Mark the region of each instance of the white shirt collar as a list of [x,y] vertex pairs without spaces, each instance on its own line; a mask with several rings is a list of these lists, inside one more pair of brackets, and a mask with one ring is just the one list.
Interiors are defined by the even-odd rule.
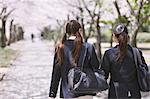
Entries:
[[73,40],[77,37],[75,36],[71,36],[67,39],[72,40]]

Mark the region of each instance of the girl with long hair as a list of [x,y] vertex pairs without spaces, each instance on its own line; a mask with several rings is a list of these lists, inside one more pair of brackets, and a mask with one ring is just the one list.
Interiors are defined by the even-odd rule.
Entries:
[[[85,42],[84,44],[83,39],[81,35],[81,28],[82,28],[80,24],[75,20],[70,20],[70,21],[66,23],[65,28],[65,33],[63,37],[61,42],[60,43],[56,48],[55,52],[53,68],[52,76],[50,88],[49,97],[51,97],[55,98],[57,93],[58,87],[61,78],[60,93],[60,98],[76,98],[80,96],[86,96],[88,95],[87,99],[91,99],[94,94],[89,93],[85,94],[76,94],[70,92],[69,89],[67,85],[68,82],[67,75],[70,69],[75,66],[81,66],[82,60],[84,55],[83,55],[85,50],[87,50],[86,56],[84,62],[83,68],[99,68],[99,62],[96,55],[94,47],[91,44],[87,43],[88,47],[85,47]],[[70,53],[71,51],[72,59],[70,59],[69,55],[69,51]],[[89,48],[93,48],[92,49],[91,53],[89,52]],[[74,65],[71,64],[74,63]]]
[[[120,24],[115,25],[113,29],[113,39],[117,44],[116,46],[106,51],[105,51],[101,64],[101,68],[104,70],[106,79],[108,79],[110,73],[110,86],[108,94],[108,98],[118,98],[125,99],[129,98],[140,99],[141,97],[140,90],[137,77],[136,64],[135,66],[134,60],[132,48],[128,43],[129,41],[129,37],[127,28],[124,24],[120,23]],[[142,53],[139,49],[142,59],[142,60],[146,67],[145,67],[148,71],[148,68],[146,64],[143,55],[142,57]]]

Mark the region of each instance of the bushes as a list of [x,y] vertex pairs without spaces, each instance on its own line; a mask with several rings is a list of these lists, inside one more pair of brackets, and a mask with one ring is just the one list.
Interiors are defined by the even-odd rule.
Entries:
[[101,41],[104,42],[110,42],[112,33],[110,32],[112,31],[107,30],[109,31],[103,32],[102,31],[102,36]]
[[150,33],[144,32],[140,32],[139,34],[138,32],[137,38],[137,42],[143,43],[144,42],[150,42]]

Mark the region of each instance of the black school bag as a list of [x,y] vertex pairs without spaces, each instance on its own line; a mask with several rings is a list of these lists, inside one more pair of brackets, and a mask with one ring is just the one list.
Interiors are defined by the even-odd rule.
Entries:
[[[85,68],[83,67],[85,59],[87,53],[88,45],[89,44],[85,43],[85,48],[84,55],[83,57],[81,66],[74,67],[69,70],[68,75],[68,82],[69,90],[73,93],[78,94],[82,93],[83,94],[90,94],[100,92],[109,88],[109,85],[108,85],[106,80],[105,79],[104,73],[101,69]],[[70,54],[69,55],[70,58],[72,59],[71,51],[67,48],[67,50],[68,50]],[[90,53],[92,53],[92,48],[88,48],[90,49]]]

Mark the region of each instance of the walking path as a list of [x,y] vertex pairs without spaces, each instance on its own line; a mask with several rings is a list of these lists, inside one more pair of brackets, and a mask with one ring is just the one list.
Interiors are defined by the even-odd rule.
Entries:
[[53,49],[51,44],[46,41],[36,41],[32,43],[31,41],[22,41],[15,44],[11,46],[11,47],[20,51],[19,57],[14,61],[12,65],[8,71],[3,81],[0,82],[0,99],[48,99],[48,95],[50,79],[51,70],[52,70],[53,54]]
[[[12,48],[18,50],[20,54],[19,55],[17,59],[12,63],[12,65],[6,74],[3,81],[0,82],[0,99],[48,99],[48,94],[51,77],[52,68],[53,60],[53,56],[54,48],[53,44],[47,41],[43,41],[37,40],[36,41],[32,43],[32,41],[21,41],[17,43],[10,46]],[[108,92],[104,92],[99,96],[101,96],[105,97],[107,93]],[[94,97],[94,99],[103,99],[100,97]],[[147,95],[147,98],[143,98],[143,99],[147,99],[149,98]]]

